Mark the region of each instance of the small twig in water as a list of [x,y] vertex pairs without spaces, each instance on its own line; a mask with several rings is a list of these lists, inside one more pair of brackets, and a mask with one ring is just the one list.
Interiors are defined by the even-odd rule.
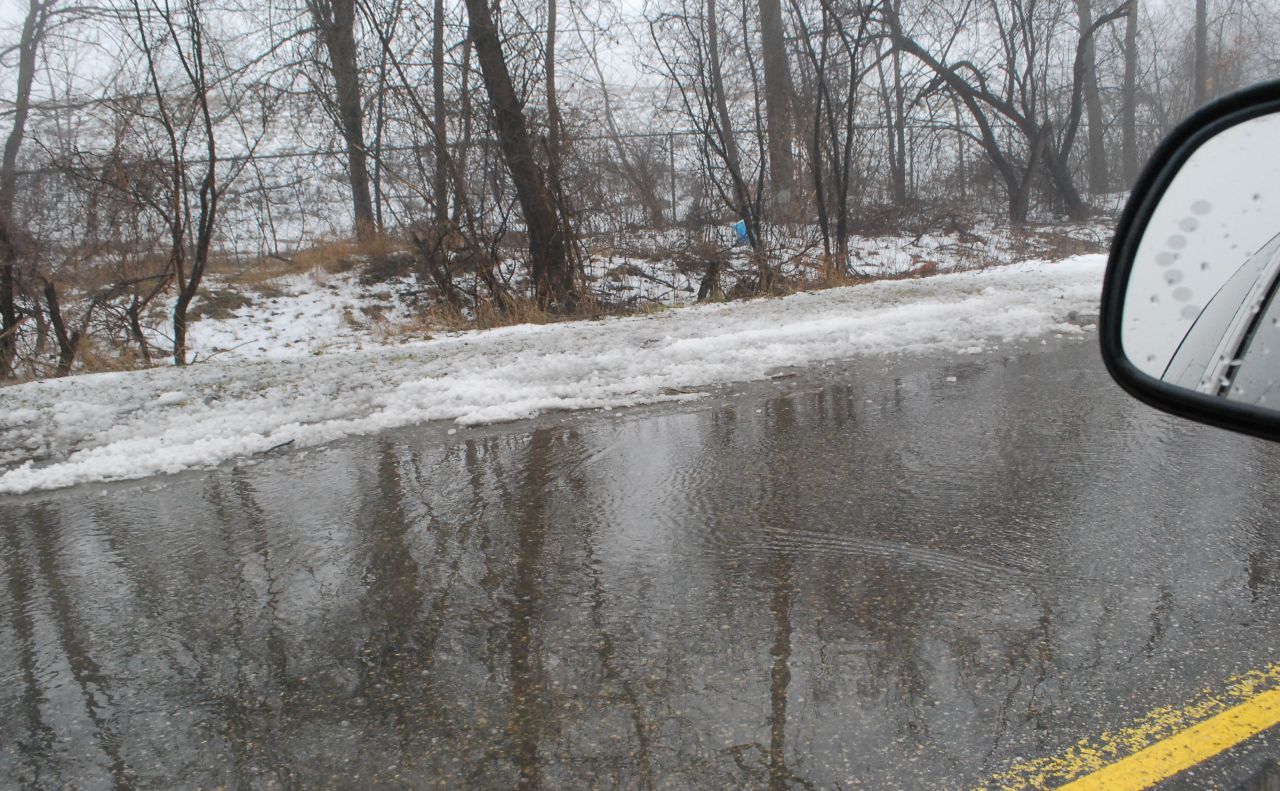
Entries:
[[293,444],[295,441],[295,439],[291,439],[273,446],[266,449],[260,452],[260,454],[266,454]]
[[194,365],[206,362],[214,357],[225,353],[230,352],[259,341],[252,339],[225,349],[218,349],[200,358],[197,351],[193,356],[188,365]]

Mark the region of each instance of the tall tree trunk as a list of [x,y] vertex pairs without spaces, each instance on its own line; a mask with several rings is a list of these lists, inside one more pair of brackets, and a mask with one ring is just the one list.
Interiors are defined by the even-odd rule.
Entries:
[[1052,131],[1052,125],[1046,122],[1041,129],[1041,134],[1046,141],[1043,145],[1044,151],[1042,157],[1047,172],[1064,210],[1070,219],[1077,221],[1085,219],[1093,213],[1089,205],[1084,201],[1074,183],[1071,171],[1065,153],[1058,153],[1048,141]]
[[720,54],[718,17],[716,0],[706,0],[706,37],[708,57],[708,79],[715,119],[714,125],[719,129],[718,141],[722,149],[724,162],[732,183],[734,210],[745,224],[749,241],[760,272],[759,288],[763,290],[771,288],[771,274],[765,261],[763,241],[759,215],[755,210],[742,167],[742,162],[732,119],[729,112]]
[[[875,65],[880,85],[881,102],[884,108],[886,141],[889,162],[890,184],[894,203],[898,206],[904,206],[908,197],[905,103],[905,90],[903,82],[902,50],[889,40],[890,51],[889,56],[892,86],[886,73],[883,60],[877,48],[877,60]],[[895,20],[900,14],[900,0],[893,0],[889,6]]]
[[69,375],[74,364],[82,334],[78,330],[68,331],[62,313],[55,284],[50,281],[45,281],[43,292],[45,297],[49,319],[54,331],[59,348],[59,359],[55,373],[55,377],[63,377]]
[[[185,48],[180,48],[182,66],[199,114],[199,130],[204,138],[203,166],[205,170],[196,192],[196,206],[190,222],[170,220],[174,231],[174,274],[178,289],[173,315],[174,361],[178,367],[187,365],[187,312],[200,287],[210,256],[221,195],[217,174],[219,160],[215,124],[209,98],[213,81],[209,78],[204,41],[205,32],[197,0],[186,0],[182,7],[182,20],[175,19],[176,14],[166,11],[164,22],[175,41],[181,28],[187,39]],[[184,185],[192,164],[175,144],[172,165],[176,196],[189,189]],[[154,61],[148,57],[148,66],[157,102],[168,119],[165,94],[160,89]],[[188,268],[184,273],[186,234],[195,230]],[[183,198],[180,216],[188,215],[187,200]],[[142,14],[135,0],[135,10]]]
[[470,32],[493,114],[493,126],[524,217],[528,238],[531,272],[535,297],[542,307],[553,310],[572,310],[576,303],[569,247],[559,215],[558,204],[544,172],[535,158],[535,147],[503,53],[497,27],[487,0],[466,0]]
[[[706,0],[706,31],[710,73],[709,78],[716,118],[721,131],[720,136],[726,156],[726,163],[733,176],[736,188],[742,183],[741,162],[732,120],[728,108],[719,48],[719,31],[716,0]],[[739,195],[744,211],[748,202],[744,195]]]
[[15,202],[17,187],[17,161],[29,113],[37,52],[43,37],[53,1],[30,0],[18,47],[18,77],[13,109],[12,127],[5,143],[0,171],[0,378],[5,378],[11,373],[17,349],[18,316],[16,295],[17,289],[17,267],[19,251],[17,219],[15,215]]
[[456,231],[450,219],[449,195],[450,157],[448,142],[444,71],[445,31],[445,0],[435,0],[433,10],[432,39],[432,69],[434,166],[432,192],[435,226],[428,245],[424,251],[424,264],[440,290],[451,303],[458,303],[458,293],[453,282],[453,275],[446,239]]
[[547,0],[548,14],[545,47],[545,81],[548,123],[548,145],[553,171],[558,171],[562,142],[562,121],[558,103],[558,94],[556,82],[556,56],[557,14],[558,4],[557,0]]
[[1089,191],[1095,194],[1105,193],[1108,188],[1108,175],[1103,116],[1096,69],[1096,48],[1093,36],[1086,34],[1092,24],[1092,0],[1077,0],[1080,34],[1087,37],[1083,45],[1082,56],[1083,68],[1079,77],[1083,82],[1082,87],[1087,127],[1088,149],[1087,154]]
[[557,37],[557,20],[558,0],[548,0],[548,23],[545,42],[545,83],[548,123],[547,146],[547,184],[556,203],[556,214],[562,226],[561,233],[568,247],[569,261],[573,261],[573,234],[569,219],[572,214],[568,197],[564,188],[563,173],[564,138],[562,117],[558,101],[558,90],[556,81]]
[[875,65],[879,82],[881,103],[884,111],[886,142],[892,199],[896,206],[904,206],[907,200],[907,180],[905,130],[905,99],[902,80],[901,50],[890,42],[889,59],[893,82],[891,86],[882,58],[878,58]]
[[351,185],[356,237],[362,242],[376,235],[377,226],[370,190],[370,179],[363,127],[363,110],[355,34],[355,0],[309,0],[308,4],[328,54],[335,85],[335,97],[339,126],[347,151],[349,181]]
[[891,56],[894,77],[893,94],[893,105],[892,134],[896,143],[894,150],[895,159],[893,163],[895,199],[901,206],[905,204],[908,198],[908,183],[905,92],[901,53],[900,48],[894,47]]
[[[1072,72],[1072,90],[1068,113],[1059,149],[1055,151],[1049,150],[1046,155],[1046,164],[1050,171],[1055,187],[1073,219],[1078,219],[1090,213],[1074,185],[1069,163],[1082,116],[1089,102],[1090,92],[1097,100],[1097,87],[1093,67],[1089,64],[1093,54],[1094,37],[1100,28],[1117,20],[1126,14],[1126,9],[1120,7],[1081,26]],[[1105,155],[1101,163],[1104,172],[1099,175],[1099,187],[1105,187]],[[1094,132],[1102,132],[1100,118],[1097,127],[1090,126],[1090,143],[1093,143]],[[1090,15],[1088,7],[1081,10],[1082,24]],[[1088,154],[1091,160],[1101,149],[1092,146]],[[1047,132],[1052,130],[1052,123],[1046,120],[1041,126]]]
[[1137,40],[1139,0],[1130,0],[1126,23],[1124,41],[1124,62],[1121,117],[1122,135],[1122,153],[1124,180],[1125,189],[1133,187],[1138,175],[1138,162],[1136,130],[1137,82]]
[[794,91],[785,44],[785,34],[779,0],[759,0],[765,94],[766,128],[772,198],[771,204],[777,212],[786,213],[791,208],[794,173],[794,164],[792,152],[792,111]]
[[[390,66],[388,52],[384,47],[380,53],[375,91],[374,126],[371,148],[373,162],[371,180],[373,210],[375,226],[379,228],[384,227],[385,195],[383,186],[384,168],[384,146],[388,117],[387,106]],[[399,21],[399,0],[394,0],[388,12],[387,29],[389,35],[393,35]]]
[[[666,221],[662,204],[655,187],[655,181],[637,167],[624,144],[613,110],[611,97],[597,54],[593,51],[587,56],[597,78],[602,105],[602,112],[609,140],[618,159],[619,170],[636,193],[645,211],[648,223],[654,228],[662,227]],[[674,185],[671,191],[670,222],[674,224],[676,216],[675,191]],[[674,158],[674,135],[668,134],[669,154]],[[671,176],[675,176],[673,163]]]
[[449,218],[449,185],[444,70],[445,7],[444,0],[435,0],[434,7],[432,54],[434,130],[434,143],[436,149],[433,194],[437,226],[442,229],[447,225]]
[[1210,81],[1207,46],[1207,0],[1195,0],[1194,46],[1194,89],[1193,93],[1195,105],[1198,107],[1206,102],[1210,96]]
[[130,335],[137,344],[145,367],[151,367],[151,358],[149,348],[141,321],[141,314],[145,304],[135,293],[127,310],[126,314],[129,324]]

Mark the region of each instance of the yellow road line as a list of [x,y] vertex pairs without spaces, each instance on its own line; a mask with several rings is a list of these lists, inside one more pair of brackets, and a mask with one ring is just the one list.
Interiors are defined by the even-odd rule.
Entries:
[[1181,707],[1159,707],[1127,727],[1079,742],[1061,754],[1019,763],[989,780],[982,788],[1010,791],[1057,788],[1084,789],[1103,788],[1121,791],[1146,788],[1217,754],[1280,722],[1280,663],[1227,680],[1219,690],[1208,690]]
[[1280,689],[1273,689],[1124,759],[1061,787],[1065,791],[1137,791],[1148,788],[1217,755],[1271,727],[1280,723]]

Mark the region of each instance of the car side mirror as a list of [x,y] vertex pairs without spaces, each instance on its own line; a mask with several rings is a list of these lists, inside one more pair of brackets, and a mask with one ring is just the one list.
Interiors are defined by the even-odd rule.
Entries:
[[1114,379],[1132,395],[1160,409],[1198,421],[1271,439],[1280,437],[1280,83],[1261,84],[1208,105],[1183,123],[1159,146],[1133,190],[1118,225],[1104,281],[1100,325],[1103,358]]

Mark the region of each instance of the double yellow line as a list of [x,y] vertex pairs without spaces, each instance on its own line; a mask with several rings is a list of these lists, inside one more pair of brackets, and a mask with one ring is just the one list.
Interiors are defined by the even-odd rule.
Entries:
[[990,779],[982,788],[1018,791],[1025,789],[1069,789],[1073,791],[1136,791],[1149,788],[1231,748],[1280,723],[1280,663],[1227,680],[1222,691],[1205,690],[1197,699],[1181,707],[1158,708],[1126,728],[1081,741],[1059,755],[1021,763]]

